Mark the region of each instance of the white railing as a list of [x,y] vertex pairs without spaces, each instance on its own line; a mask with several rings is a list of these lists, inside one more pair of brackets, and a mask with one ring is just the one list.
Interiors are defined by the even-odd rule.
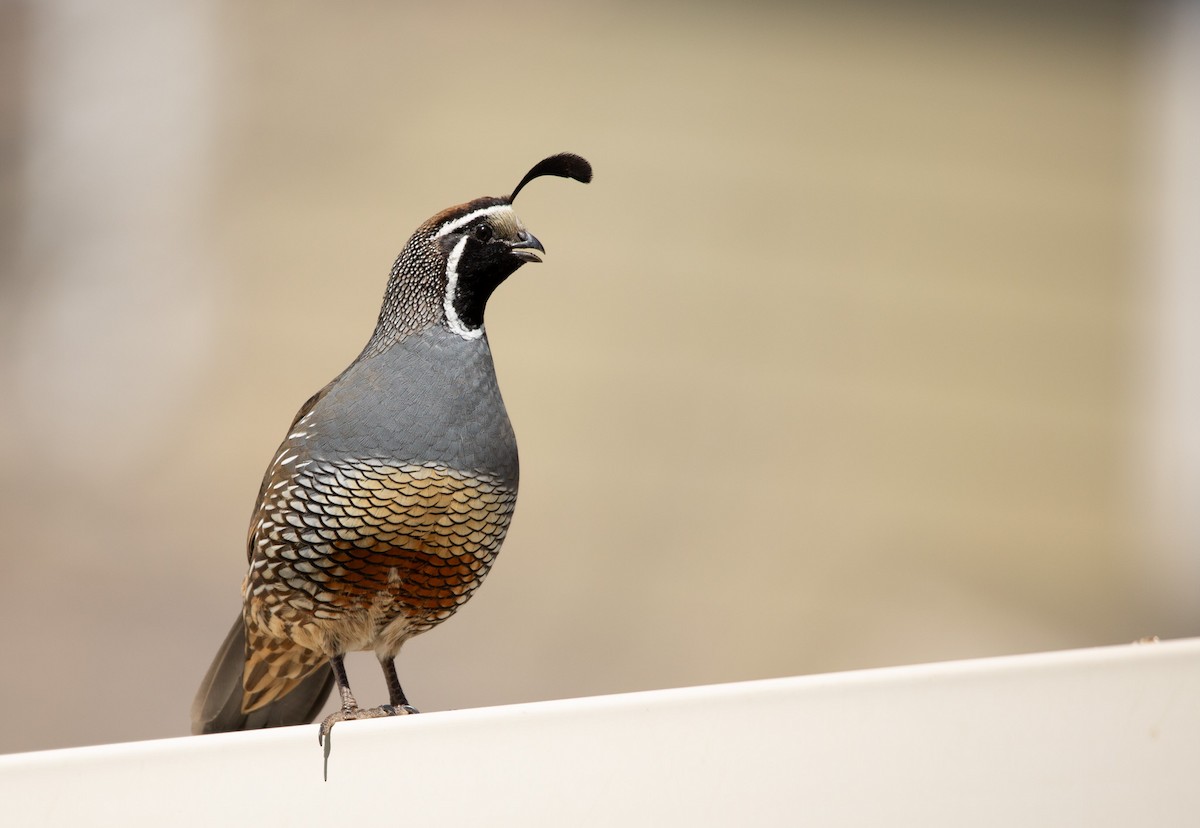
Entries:
[[1200,826],[1200,639],[1179,641],[873,670],[439,713],[337,725],[326,783],[315,726],[0,756],[0,824],[16,826],[60,825],[587,826],[843,826]]

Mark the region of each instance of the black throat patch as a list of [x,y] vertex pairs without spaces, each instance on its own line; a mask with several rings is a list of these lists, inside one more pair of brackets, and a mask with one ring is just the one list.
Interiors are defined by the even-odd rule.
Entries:
[[463,328],[470,332],[483,327],[486,304],[496,289],[524,263],[511,255],[503,245],[482,243],[472,238],[465,241],[464,248],[455,265],[453,274],[448,273],[447,289],[454,291],[448,303]]

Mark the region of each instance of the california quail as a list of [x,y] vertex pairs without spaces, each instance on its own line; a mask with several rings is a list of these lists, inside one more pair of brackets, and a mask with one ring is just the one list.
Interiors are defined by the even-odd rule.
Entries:
[[[449,618],[483,581],[504,539],[517,498],[518,449],[498,386],[483,322],[485,306],[493,291],[525,262],[540,262],[541,243],[525,229],[510,205],[526,182],[547,174],[590,182],[591,166],[581,157],[561,153],[538,162],[507,197],[483,197],[440,212],[416,229],[393,265],[375,332],[355,362],[303,405],[264,475],[248,537],[249,572],[243,584],[244,608],[202,683],[192,708],[194,734],[306,723],[312,721],[337,682],[343,704],[321,724],[322,738],[336,721],[411,713],[393,662],[403,642]],[[373,649],[386,675],[390,704],[361,710],[351,692],[343,663],[344,653]]]

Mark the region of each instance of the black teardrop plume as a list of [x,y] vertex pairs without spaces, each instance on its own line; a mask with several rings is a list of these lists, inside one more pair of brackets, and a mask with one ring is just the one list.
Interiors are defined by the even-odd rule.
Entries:
[[544,159],[536,164],[524,177],[513,191],[508,200],[511,203],[524,186],[532,180],[542,176],[550,175],[573,179],[588,184],[592,178],[592,168],[588,161],[577,155],[569,153],[561,153]]

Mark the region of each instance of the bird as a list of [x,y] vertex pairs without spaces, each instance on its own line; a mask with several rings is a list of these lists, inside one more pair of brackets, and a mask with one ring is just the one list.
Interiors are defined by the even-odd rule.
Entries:
[[[201,734],[305,724],[313,722],[336,685],[340,707],[322,721],[318,737],[325,745],[334,724],[342,721],[417,713],[400,685],[394,661],[405,641],[447,620],[471,597],[487,575],[506,535],[517,499],[519,470],[516,439],[499,389],[484,323],[485,306],[496,288],[524,264],[539,262],[546,249],[515,214],[512,203],[528,182],[546,175],[591,182],[591,164],[578,155],[560,152],[536,163],[508,196],[478,198],[441,211],[419,226],[392,265],[376,327],[359,357],[301,407],[264,474],[247,537],[248,572],[242,586],[243,607],[200,686],[191,710],[193,734]],[[348,652],[373,650],[384,672],[390,700],[378,707],[360,707],[351,690],[343,658]]]

